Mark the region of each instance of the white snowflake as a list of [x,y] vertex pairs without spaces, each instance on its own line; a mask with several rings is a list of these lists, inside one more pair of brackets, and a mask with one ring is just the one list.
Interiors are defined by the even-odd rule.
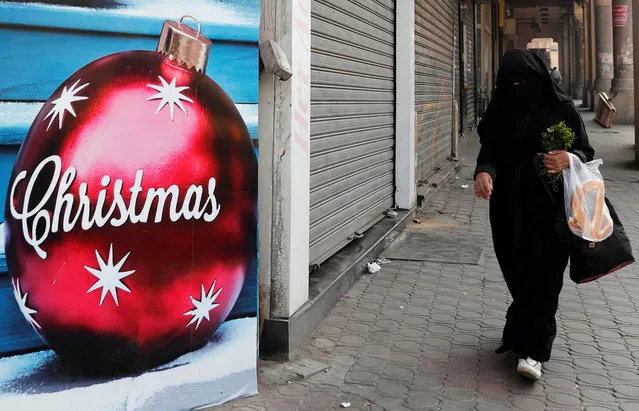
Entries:
[[44,119],[51,117],[47,129],[48,130],[57,116],[59,123],[59,129],[62,128],[64,113],[67,111],[75,117],[77,116],[73,108],[72,103],[79,101],[89,99],[85,96],[76,96],[77,93],[89,85],[89,83],[86,83],[76,89],[76,87],[81,80],[77,80],[69,90],[65,85],[60,96],[57,100],[53,100],[51,104],[54,106]]
[[134,270],[122,272],[120,270],[130,254],[130,252],[125,255],[115,266],[113,262],[113,243],[110,246],[108,261],[105,263],[97,250],[95,251],[99,269],[97,269],[85,266],[84,268],[99,279],[86,293],[89,293],[102,287],[102,293],[100,303],[101,307],[108,292],[111,294],[116,305],[119,305],[117,290],[118,289],[131,293],[131,290],[120,280],[136,272]]
[[22,294],[19,279],[17,279],[13,282],[14,294],[15,298],[18,303],[20,310],[24,316],[33,327],[42,328],[35,320],[32,316],[33,314],[37,314],[37,311],[27,306],[28,293]]
[[162,99],[156,111],[156,115],[161,111],[164,106],[168,104],[171,119],[173,122],[174,116],[174,109],[176,105],[186,114],[185,108],[181,100],[193,103],[193,100],[180,93],[190,88],[187,86],[176,87],[176,78],[174,77],[170,84],[161,76],[158,76],[162,84],[161,86],[148,84],[150,85],[147,86],[159,92],[146,100]]
[[220,288],[213,294],[216,282],[214,281],[208,293],[205,292],[204,284],[201,287],[201,297],[199,301],[192,297],[190,297],[195,309],[184,313],[185,316],[189,315],[194,316],[187,325],[187,327],[196,322],[197,320],[196,329],[197,329],[204,318],[210,321],[210,311],[219,306],[215,301],[219,295],[223,288],[223,287]]

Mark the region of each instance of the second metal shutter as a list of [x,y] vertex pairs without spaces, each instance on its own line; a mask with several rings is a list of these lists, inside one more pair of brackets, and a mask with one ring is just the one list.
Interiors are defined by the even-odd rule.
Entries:
[[311,156],[310,263],[320,263],[352,239],[354,233],[363,231],[383,217],[383,212],[394,205],[395,37],[395,11],[394,0],[312,0],[311,19]]
[[453,113],[454,39],[459,37],[455,31],[455,24],[457,17],[457,2],[449,0],[415,0],[415,101],[417,137],[417,159],[416,176],[417,180],[423,180],[432,175],[436,168],[442,164],[451,153],[451,148]]

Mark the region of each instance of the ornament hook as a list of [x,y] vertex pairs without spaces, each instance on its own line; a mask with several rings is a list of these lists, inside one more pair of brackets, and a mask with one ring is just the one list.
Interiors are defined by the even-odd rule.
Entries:
[[199,36],[201,33],[201,27],[200,23],[198,19],[191,15],[184,15],[179,19],[179,23],[182,24],[184,23],[182,23],[185,18],[189,18],[195,21],[197,25],[197,35]]

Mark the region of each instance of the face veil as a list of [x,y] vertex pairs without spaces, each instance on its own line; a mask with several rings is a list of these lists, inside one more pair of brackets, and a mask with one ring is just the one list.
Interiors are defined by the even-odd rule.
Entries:
[[512,50],[505,53],[501,62],[497,78],[497,88],[495,92],[495,103],[506,109],[524,109],[532,107],[540,103],[542,99],[547,98],[557,101],[568,101],[572,99],[557,85],[553,82],[545,65],[539,56],[528,50]]

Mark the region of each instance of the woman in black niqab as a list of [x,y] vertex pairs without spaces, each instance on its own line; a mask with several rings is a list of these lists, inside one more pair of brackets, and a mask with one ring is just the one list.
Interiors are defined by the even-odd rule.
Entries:
[[[569,256],[567,247],[560,239],[555,229],[556,216],[563,208],[563,193],[557,193],[553,202],[536,171],[533,160],[537,154],[542,152],[541,135],[549,127],[562,121],[575,132],[576,138],[570,151],[584,162],[591,161],[595,153],[589,142],[583,122],[572,101],[552,80],[542,60],[532,52],[525,50],[515,50],[504,54],[499,71],[495,93],[478,127],[481,146],[475,173],[475,191],[478,197],[490,200],[490,219],[495,252],[502,272],[513,300],[508,309],[501,347],[497,352],[514,351],[520,358],[517,369],[520,374],[535,380],[541,378],[541,364],[549,360],[556,331],[555,315]],[[544,154],[544,165],[550,173],[557,174],[569,166],[569,155],[562,150]]]

